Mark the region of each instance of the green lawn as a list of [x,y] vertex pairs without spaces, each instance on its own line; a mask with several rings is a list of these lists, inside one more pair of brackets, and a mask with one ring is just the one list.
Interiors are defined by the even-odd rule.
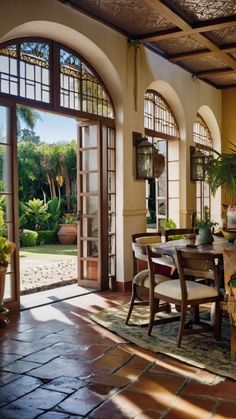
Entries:
[[29,257],[35,259],[45,258],[48,259],[52,257],[52,255],[57,258],[57,257],[60,258],[64,256],[77,256],[77,245],[69,245],[54,244],[50,245],[43,245],[31,247],[24,247],[20,248],[20,258],[24,258]]

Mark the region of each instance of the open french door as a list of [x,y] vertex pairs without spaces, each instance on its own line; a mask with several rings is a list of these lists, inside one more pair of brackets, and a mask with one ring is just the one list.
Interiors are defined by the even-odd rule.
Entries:
[[[9,240],[18,243],[18,233],[17,218],[18,209],[17,172],[16,139],[16,106],[3,101],[0,101],[0,209],[3,216],[4,223],[3,230],[1,234],[6,235]],[[19,261],[18,246],[8,266],[6,278],[4,297],[4,305],[8,307],[11,311],[15,310],[19,310],[19,263],[16,262]]]
[[78,285],[104,290],[114,287],[116,267],[115,264],[116,252],[115,243],[116,241],[115,232],[115,137],[114,128],[107,125],[100,121],[84,121],[79,123],[78,136],[78,171],[77,169],[78,178]]

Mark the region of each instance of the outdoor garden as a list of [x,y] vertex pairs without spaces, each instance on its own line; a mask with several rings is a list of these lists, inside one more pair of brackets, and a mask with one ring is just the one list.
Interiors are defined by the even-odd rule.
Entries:
[[[72,139],[69,143],[49,143],[41,140],[34,130],[36,122],[40,115],[37,111],[28,108],[18,107],[17,117],[18,153],[19,224],[21,288],[22,292],[29,289],[39,290],[48,284],[59,283],[65,280],[71,281],[77,277],[77,249],[76,244],[77,232],[76,217],[77,213],[76,180],[76,140]],[[4,202],[0,202],[0,207],[5,213]],[[21,129],[22,121],[27,128]]]

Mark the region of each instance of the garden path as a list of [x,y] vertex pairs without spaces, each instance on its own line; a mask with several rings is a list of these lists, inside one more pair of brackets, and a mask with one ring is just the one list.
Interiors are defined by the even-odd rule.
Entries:
[[[47,252],[51,250],[49,248],[43,251],[39,249],[32,250],[27,248],[20,251],[20,267],[21,289],[21,295],[25,294],[70,284],[77,282],[77,261],[76,248],[75,246],[70,250],[59,247],[60,253],[58,254]],[[60,252],[65,250],[64,255]]]

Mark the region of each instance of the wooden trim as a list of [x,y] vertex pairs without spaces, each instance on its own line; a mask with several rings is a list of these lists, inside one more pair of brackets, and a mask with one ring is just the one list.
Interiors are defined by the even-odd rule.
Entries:
[[147,211],[146,208],[144,209],[132,209],[128,210],[130,209],[123,210],[122,216],[123,215],[124,217],[135,216],[141,216],[146,215]]
[[19,306],[20,302],[20,272],[19,249],[19,218],[18,213],[19,213],[18,190],[18,186],[19,182],[18,177],[18,168],[17,147],[17,143],[16,120],[16,106],[13,106],[12,111],[12,119],[11,123],[12,135],[12,190],[13,215],[13,228],[14,240],[16,244],[16,248],[13,256],[15,276],[15,291],[14,289],[15,295],[16,305]]
[[[162,139],[168,141],[179,141],[179,137],[173,136],[157,131],[147,128],[145,128],[145,135],[153,137]],[[172,111],[171,110],[173,118],[175,119]],[[178,125],[177,128],[178,130]]]

